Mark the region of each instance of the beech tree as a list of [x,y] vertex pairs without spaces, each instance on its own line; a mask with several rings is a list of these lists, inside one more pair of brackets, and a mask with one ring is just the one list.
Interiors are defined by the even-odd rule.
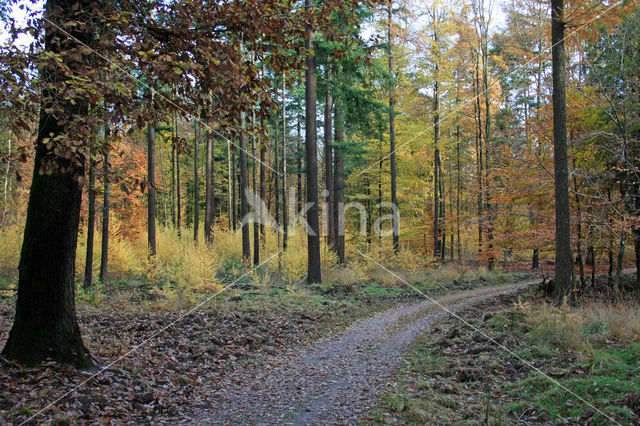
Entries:
[[[86,152],[72,148],[85,145],[90,129],[82,121],[88,115],[89,99],[86,92],[75,90],[74,81],[80,75],[94,75],[90,58],[92,51],[86,47],[94,44],[94,28],[92,24],[92,8],[96,3],[90,0],[47,0],[45,7],[45,51],[51,55],[48,64],[40,69],[40,80],[47,83],[42,92],[33,178],[29,199],[19,270],[18,291],[15,319],[2,353],[6,357],[32,366],[47,358],[85,368],[93,366],[93,361],[83,343],[76,317],[75,302],[75,260]],[[56,62],[56,57],[62,58],[63,66]],[[68,25],[74,21],[81,25]]]

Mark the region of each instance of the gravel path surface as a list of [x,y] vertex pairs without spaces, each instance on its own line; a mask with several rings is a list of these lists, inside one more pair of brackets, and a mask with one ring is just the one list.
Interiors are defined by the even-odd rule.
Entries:
[[[445,311],[432,302],[426,301],[389,309],[351,326],[342,332],[315,342],[309,346],[280,353],[266,360],[260,365],[248,370],[239,370],[227,376],[221,381],[210,385],[204,390],[211,396],[212,406],[192,416],[184,421],[202,424],[338,424],[353,423],[376,402],[377,395],[393,378],[393,374],[406,349],[418,336],[426,331]],[[513,285],[479,289],[440,298],[438,302],[446,306],[453,311],[497,295],[516,291],[534,283],[527,282]]]

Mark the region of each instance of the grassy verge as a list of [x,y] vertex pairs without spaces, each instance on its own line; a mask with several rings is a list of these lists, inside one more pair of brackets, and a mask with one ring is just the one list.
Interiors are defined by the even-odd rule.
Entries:
[[[396,384],[385,391],[376,408],[363,420],[386,423],[459,423],[510,424],[515,422],[536,423],[603,424],[613,423],[610,418],[623,424],[637,424],[640,420],[640,309],[633,305],[608,305],[589,303],[578,308],[553,308],[536,299],[528,303],[519,302],[517,297],[502,297],[497,300],[466,309],[461,316],[519,356],[514,357],[473,330],[448,317],[444,317],[433,332],[423,336],[412,346],[398,372]],[[539,374],[522,362],[518,357],[546,373],[552,380]]]

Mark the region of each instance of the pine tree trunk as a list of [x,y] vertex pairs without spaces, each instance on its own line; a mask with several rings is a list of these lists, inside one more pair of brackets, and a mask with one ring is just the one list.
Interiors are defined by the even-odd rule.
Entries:
[[[82,46],[93,45],[93,34],[89,25],[66,26],[67,22],[87,19],[87,13],[79,15],[78,11],[86,12],[94,3],[87,1],[67,1],[47,0],[44,17],[54,24],[46,27],[44,51],[55,55],[60,55],[68,70],[44,66],[40,69],[40,80],[52,83],[43,91],[35,150],[34,170],[29,199],[19,268],[18,292],[14,322],[1,355],[27,365],[35,365],[48,358],[84,368],[93,366],[93,362],[82,341],[75,311],[75,261],[82,194],[81,181],[84,174],[84,155],[73,151],[69,159],[57,155],[50,148],[57,143],[55,137],[65,135],[72,120],[80,119],[88,115],[89,98],[83,97],[80,90],[73,98],[60,92],[70,78],[77,74],[84,75],[91,64]],[[50,173],[43,173],[43,161],[55,168]],[[71,36],[60,33],[60,27],[66,27]]]
[[85,261],[85,270],[83,283],[83,287],[85,290],[91,288],[93,281],[93,264],[95,225],[95,203],[96,199],[95,188],[95,163],[91,156],[91,152],[89,152],[88,169],[89,178],[88,193],[88,207],[87,230],[86,252]]
[[[316,82],[316,62],[314,36],[314,31],[309,23],[306,28],[306,42],[307,54],[305,59],[306,77],[305,92],[306,108],[305,115],[306,123],[305,127],[306,181],[306,202],[312,205],[307,211],[308,235],[308,262],[307,283],[321,283],[321,265],[319,231],[318,204],[317,140],[316,117],[316,103],[317,99]],[[305,7],[308,11],[312,6],[312,0],[305,0]]]
[[156,195],[155,172],[155,128],[153,123],[149,122],[147,126],[147,163],[148,175],[147,220],[148,245],[150,256],[156,256]]
[[570,298],[573,287],[572,276],[573,266],[571,250],[570,229],[570,213],[568,183],[567,141],[566,121],[565,56],[564,38],[565,34],[564,11],[564,0],[552,0],[552,46],[553,108],[555,187],[556,235],[556,255],[554,296],[555,304],[560,306],[565,298]]

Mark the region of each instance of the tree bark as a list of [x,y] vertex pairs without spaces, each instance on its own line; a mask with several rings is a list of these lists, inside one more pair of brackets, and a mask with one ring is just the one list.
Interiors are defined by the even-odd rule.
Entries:
[[155,172],[155,128],[153,123],[149,122],[147,126],[147,141],[148,145],[147,154],[148,183],[147,218],[147,227],[149,252],[151,256],[156,256],[156,195]]
[[[306,202],[311,204],[307,211],[308,235],[308,262],[307,283],[321,283],[321,265],[319,231],[318,204],[317,139],[316,116],[316,102],[317,98],[316,83],[316,59],[314,37],[314,31],[310,23],[306,25],[306,44],[307,52],[305,60],[306,75],[305,94],[306,103],[305,118],[306,122],[305,129],[306,173]],[[312,0],[305,0],[305,7],[308,11],[312,6]]]
[[[81,181],[84,175],[84,154],[72,151],[68,159],[56,154],[52,148],[58,144],[55,137],[72,137],[78,130],[72,121],[88,116],[89,99],[79,91],[72,98],[62,92],[70,77],[86,74],[91,59],[82,49],[93,44],[93,37],[88,10],[94,3],[87,1],[47,0],[45,7],[45,18],[54,25],[45,24],[45,52],[61,56],[67,69],[43,66],[40,71],[40,80],[51,82],[49,86],[43,89],[35,151],[34,170],[27,210],[26,222],[19,266],[18,292],[14,322],[2,353],[7,358],[29,365],[35,365],[48,358],[84,368],[93,366],[93,362],[82,341],[75,310],[75,261],[82,194]],[[67,22],[72,21],[87,21],[87,25],[66,26]],[[54,168],[47,173],[43,169],[45,161]],[[70,37],[59,31],[61,27],[67,27]],[[77,134],[76,137],[86,139],[87,135]]]
[[572,275],[573,264],[572,260],[570,234],[570,213],[568,183],[567,139],[566,120],[565,57],[564,36],[565,32],[564,11],[564,0],[552,0],[552,46],[553,108],[554,152],[554,166],[556,225],[556,254],[554,300],[556,305],[562,304],[564,299],[569,299],[573,288]]

